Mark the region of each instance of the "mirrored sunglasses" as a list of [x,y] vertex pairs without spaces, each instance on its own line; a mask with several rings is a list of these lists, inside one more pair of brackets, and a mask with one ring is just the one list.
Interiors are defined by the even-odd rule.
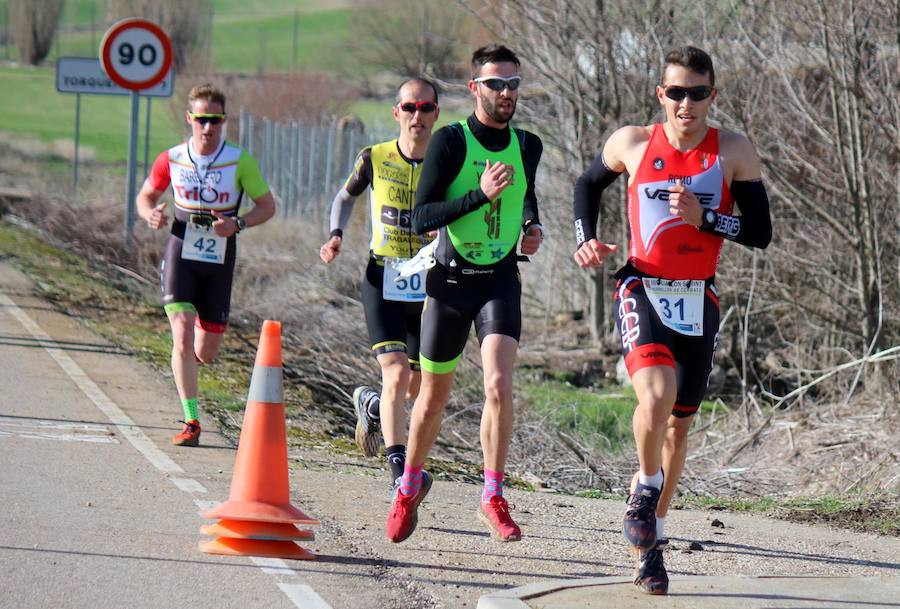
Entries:
[[424,113],[430,113],[435,111],[438,107],[436,103],[429,101],[418,101],[414,102],[406,102],[397,105],[403,111],[411,114],[417,111]]
[[507,88],[511,91],[515,91],[519,88],[521,81],[521,76],[513,76],[508,78],[504,78],[493,76],[483,76],[473,79],[474,82],[483,84],[493,91],[501,91]]
[[225,114],[211,114],[193,113],[189,113],[190,118],[201,125],[205,125],[208,123],[212,125],[217,125],[225,120]]

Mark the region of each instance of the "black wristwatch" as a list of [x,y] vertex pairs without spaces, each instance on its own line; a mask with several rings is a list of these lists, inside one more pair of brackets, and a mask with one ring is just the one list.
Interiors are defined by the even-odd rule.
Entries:
[[238,233],[242,231],[246,226],[246,222],[242,217],[237,216],[235,219]]
[[717,223],[718,218],[718,214],[714,210],[710,209],[705,209],[702,214],[702,219],[701,224],[699,228],[705,231],[713,231]]

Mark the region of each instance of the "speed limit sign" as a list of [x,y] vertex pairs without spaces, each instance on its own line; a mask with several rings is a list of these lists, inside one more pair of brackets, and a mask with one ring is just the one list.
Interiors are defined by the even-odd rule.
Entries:
[[111,80],[123,88],[135,91],[139,91],[153,87],[165,78],[172,64],[172,47],[168,36],[159,26],[148,20],[132,18],[117,22],[105,34],[100,45],[100,58],[102,67]]

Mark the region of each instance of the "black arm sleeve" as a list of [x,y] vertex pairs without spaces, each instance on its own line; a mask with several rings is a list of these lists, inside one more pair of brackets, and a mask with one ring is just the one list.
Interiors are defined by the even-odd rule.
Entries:
[[765,249],[771,241],[773,233],[767,192],[763,183],[761,179],[746,181],[733,181],[729,189],[741,213],[740,216],[718,214],[714,225],[704,230],[718,234],[734,242],[750,247]]
[[596,238],[596,227],[599,216],[600,206],[600,199],[602,191],[611,184],[620,176],[622,172],[614,172],[607,167],[600,152],[589,167],[577,180],[574,189],[574,209],[576,241],[576,250],[585,242]]
[[527,188],[524,200],[523,219],[523,229],[532,224],[540,224],[540,220],[535,189],[535,184],[537,168],[541,158],[543,149],[542,141],[535,135],[529,132],[516,129],[517,136],[521,138],[522,156],[527,184]]
[[461,129],[450,125],[437,131],[430,140],[416,191],[416,202],[412,214],[411,223],[413,231],[420,234],[437,229],[445,225],[488,202],[486,195],[478,188],[456,199],[445,200],[446,191],[461,169],[465,158],[465,140]]

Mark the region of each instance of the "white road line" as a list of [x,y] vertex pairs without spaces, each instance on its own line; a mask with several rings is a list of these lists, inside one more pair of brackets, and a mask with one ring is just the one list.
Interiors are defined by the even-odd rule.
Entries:
[[222,501],[204,500],[194,498],[194,502],[200,510],[197,514],[202,517],[204,513],[208,512],[222,504]]
[[190,494],[203,493],[208,493],[207,489],[200,483],[195,480],[187,478],[174,477],[169,478],[172,483],[181,490]]
[[31,432],[27,431],[17,432],[11,432],[0,430],[0,437],[15,437],[27,439],[35,439],[65,441],[72,441],[94,443],[103,443],[120,444],[116,438],[109,436],[98,436],[83,434],[58,434],[43,432]]
[[45,350],[69,376],[81,390],[107,417],[117,428],[121,434],[159,470],[165,473],[184,473],[183,469],[156,447],[153,443],[115,403],[98,387],[66,352],[61,349],[53,347],[54,342],[52,338],[5,294],[0,291],[0,304],[4,305],[24,328],[43,344]]
[[29,418],[25,419],[0,416],[0,427],[22,427],[44,429],[57,429],[89,431],[99,433],[109,433],[108,427],[101,425],[95,425],[83,423],[69,422],[63,422]]
[[289,584],[279,583],[278,586],[299,609],[332,609],[310,586],[303,584]]
[[[167,474],[184,473],[183,469],[158,448],[112,400],[98,387],[65,351],[54,347],[55,341],[4,293],[0,291],[0,302],[32,336],[41,342],[43,347],[81,390],[110,420],[138,451],[142,453],[149,462],[160,471]],[[278,586],[298,609],[332,609],[310,586],[303,584],[284,584],[279,582]],[[296,573],[288,567],[287,563],[278,559],[267,559],[251,557],[254,563],[258,564],[266,574],[283,576],[290,574],[296,578]],[[205,493],[205,488],[197,482],[189,479],[171,476],[171,480],[177,487],[191,494],[198,487]],[[209,502],[195,499],[195,504],[202,508],[207,504],[217,505],[219,502]]]
[[292,570],[284,560],[278,558],[256,557],[250,557],[252,562],[261,568],[265,572],[272,575],[286,576],[291,577],[296,577],[297,574]]

